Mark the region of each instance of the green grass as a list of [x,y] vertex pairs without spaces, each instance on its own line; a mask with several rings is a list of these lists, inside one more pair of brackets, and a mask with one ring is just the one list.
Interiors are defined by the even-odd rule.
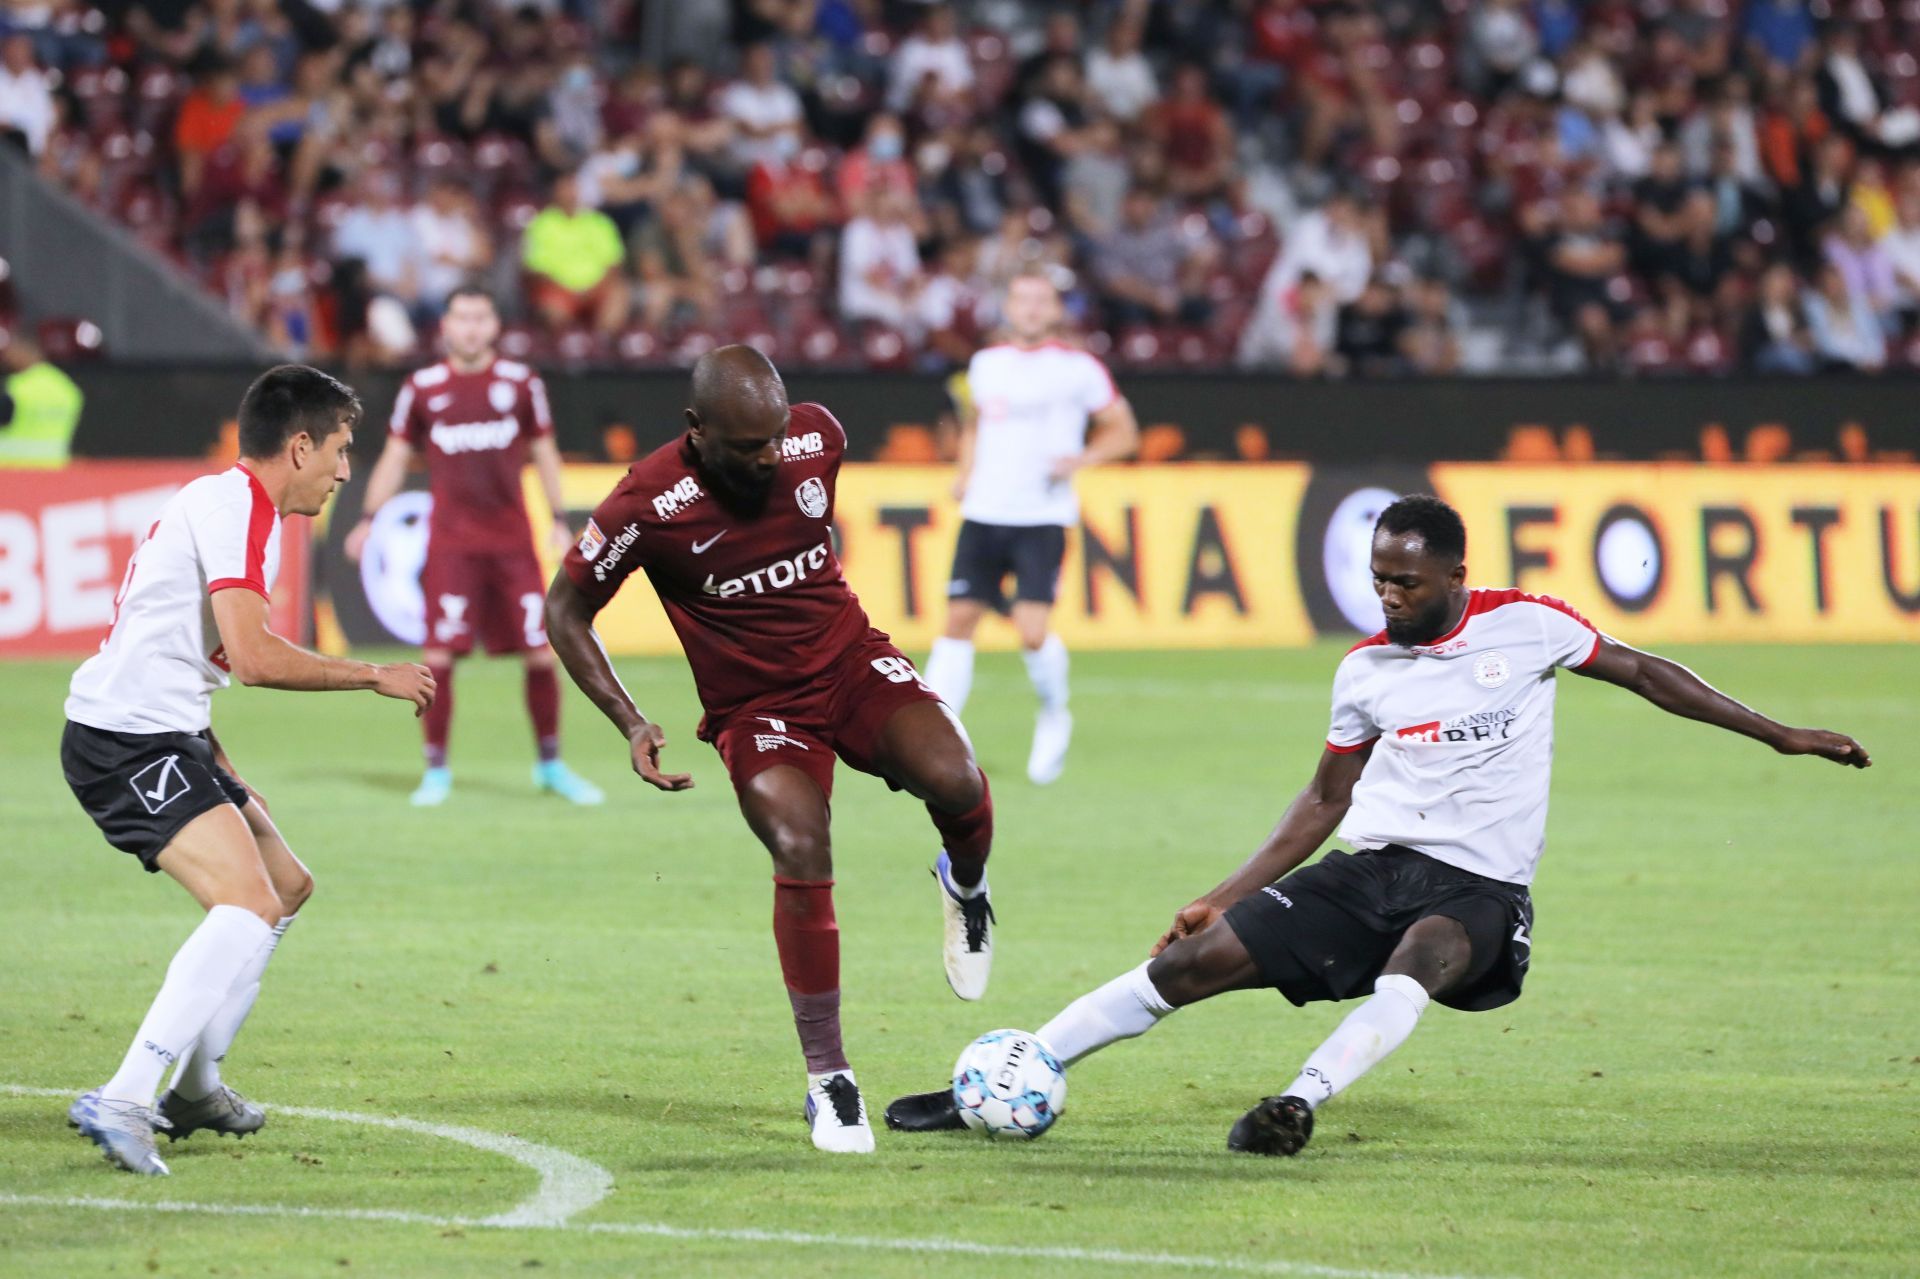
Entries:
[[[0,1271],[10,1275],[526,1274],[941,1275],[1139,1273],[1146,1265],[587,1232],[585,1223],[633,1223],[1082,1248],[1429,1275],[1887,1275],[1920,1273],[1920,952],[1914,831],[1920,660],[1910,648],[1721,648],[1676,654],[1777,716],[1854,732],[1879,761],[1859,775],[1670,719],[1613,688],[1565,678],[1548,853],[1537,889],[1536,965],[1520,1003],[1480,1016],[1434,1008],[1407,1046],[1323,1113],[1314,1144],[1296,1161],[1228,1157],[1224,1133],[1250,1101],[1284,1083],[1342,1013],[1251,992],[1201,1006],[1075,1069],[1067,1118],[1031,1148],[882,1133],[876,1158],[831,1160],[810,1150],[797,1114],[803,1079],[769,934],[769,876],[711,750],[693,739],[696,709],[680,662],[626,661],[622,668],[699,788],[662,796],[626,777],[622,744],[578,698],[569,702],[569,759],[614,793],[606,809],[582,812],[533,797],[515,667],[471,662],[459,674],[455,804],[435,814],[408,809],[417,738],[404,708],[369,696],[232,691],[216,699],[221,736],[317,876],[318,894],[281,951],[227,1074],[253,1097],[517,1133],[603,1164],[616,1190],[564,1231],[0,1204]],[[1078,656],[1079,741],[1066,779],[1043,793],[1023,781],[1030,703],[1016,659],[985,657],[969,724],[997,790],[1000,967],[983,1005],[958,1004],[942,980],[925,814],[871,779],[843,771],[835,812],[849,1049],[871,1103],[937,1084],[962,1043],[995,1025],[1036,1026],[1069,999],[1138,961],[1173,909],[1212,884],[1262,837],[1315,760],[1336,648],[1305,651]],[[184,894],[103,845],[62,785],[55,755],[66,665],[0,670],[0,1083],[79,1087],[109,1074],[195,914]],[[0,1195],[373,1209],[477,1219],[532,1193],[534,1175],[504,1158],[429,1136],[283,1116],[242,1146],[198,1137],[169,1151],[175,1175],[149,1183],[112,1172],[63,1126],[61,1100],[0,1095]]]

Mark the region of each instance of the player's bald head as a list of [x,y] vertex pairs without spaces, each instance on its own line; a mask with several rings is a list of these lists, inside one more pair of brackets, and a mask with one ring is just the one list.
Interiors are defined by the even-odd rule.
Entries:
[[692,373],[691,410],[703,424],[722,424],[750,421],[772,414],[784,419],[788,407],[784,382],[770,360],[755,348],[742,344],[719,347],[698,359]]

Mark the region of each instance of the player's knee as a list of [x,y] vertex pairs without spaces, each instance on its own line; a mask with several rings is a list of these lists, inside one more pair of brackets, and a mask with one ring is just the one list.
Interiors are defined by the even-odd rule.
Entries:
[[943,812],[955,814],[969,813],[986,799],[986,784],[983,774],[969,752],[959,751],[940,761],[931,771],[931,776],[922,779],[928,790],[927,802]]
[[1155,989],[1166,1002],[1177,1008],[1202,1000],[1214,993],[1216,978],[1205,947],[1198,937],[1187,937],[1173,942],[1149,963],[1147,974]]
[[830,841],[825,833],[794,827],[783,827],[773,832],[766,842],[777,875],[787,878],[806,880],[820,880],[831,877],[832,865]]
[[277,890],[281,908],[282,917],[295,915],[313,895],[315,882],[310,872],[303,869],[292,884],[279,886]]

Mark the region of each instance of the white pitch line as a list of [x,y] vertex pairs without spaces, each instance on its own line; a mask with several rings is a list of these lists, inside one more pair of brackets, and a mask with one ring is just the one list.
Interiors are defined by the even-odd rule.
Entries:
[[[612,1174],[588,1160],[522,1139],[460,1126],[321,1108],[274,1106],[275,1111],[299,1117],[371,1125],[443,1138],[502,1155],[534,1169],[542,1179],[539,1192],[510,1211],[480,1218],[384,1209],[324,1208],[272,1204],[228,1205],[169,1200],[135,1200],[88,1196],[34,1195],[0,1191],[0,1206],[354,1221],[462,1229],[531,1229],[725,1243],[750,1243],[918,1254],[939,1254],[1120,1267],[1127,1270],[1175,1269],[1219,1273],[1296,1276],[1306,1279],[1485,1279],[1477,1276],[1452,1276],[1338,1267],[1281,1259],[1260,1260],[1061,1246],[995,1244],[960,1239],[842,1235],[743,1228],[685,1227],[653,1222],[571,1222],[570,1217],[600,1202],[612,1190]],[[0,1084],[0,1094],[33,1097],[70,1097],[77,1091]]]
[[[613,1190],[613,1176],[607,1169],[573,1154],[511,1136],[455,1125],[446,1125],[397,1116],[385,1116],[338,1110],[264,1103],[275,1112],[295,1117],[377,1126],[439,1138],[506,1157],[534,1171],[539,1179],[539,1190],[510,1210],[485,1219],[480,1224],[503,1227],[553,1227],[565,1224],[569,1218],[598,1204]],[[72,1097],[78,1090],[40,1088],[0,1083],[0,1093],[19,1096]]]
[[[523,1227],[560,1232],[651,1237],[717,1243],[756,1243],[919,1254],[938,1254],[1121,1267],[1126,1270],[1179,1269],[1219,1273],[1296,1276],[1306,1279],[1482,1279],[1474,1277],[1335,1267],[1280,1259],[1250,1260],[1194,1255],[1056,1246],[1003,1245],[956,1239],[841,1235],[752,1229],[682,1227],[649,1222],[599,1222]],[[503,1228],[500,1218],[475,1218],[383,1210],[263,1205],[224,1205],[165,1200],[144,1201],[85,1196],[46,1196],[0,1192],[0,1206],[206,1214],[243,1217],[284,1217],[315,1220],[348,1220],[460,1229]]]

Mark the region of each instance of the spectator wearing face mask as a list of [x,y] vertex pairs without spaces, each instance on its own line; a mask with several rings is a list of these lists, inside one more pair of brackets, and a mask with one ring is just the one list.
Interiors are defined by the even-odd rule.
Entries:
[[856,208],[867,193],[881,190],[911,196],[916,188],[913,166],[905,157],[905,132],[897,116],[881,111],[870,118],[862,144],[846,154],[838,169],[836,186],[842,207]]

